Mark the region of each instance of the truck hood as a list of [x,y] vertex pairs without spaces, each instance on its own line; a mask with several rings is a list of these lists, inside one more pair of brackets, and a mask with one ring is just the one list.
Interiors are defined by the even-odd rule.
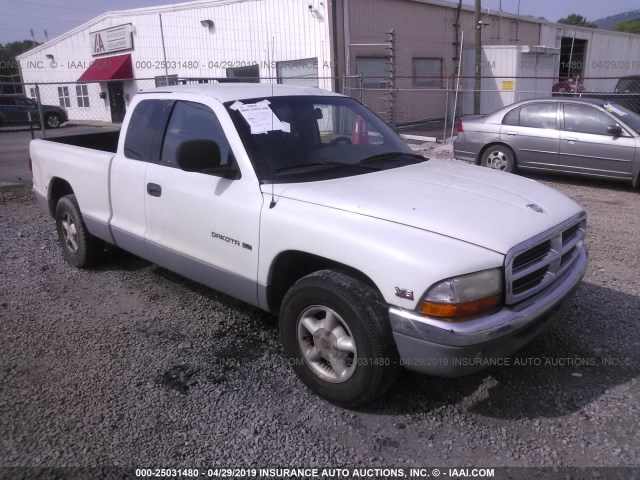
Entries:
[[[424,230],[454,238],[504,254],[514,246],[557,225],[582,211],[581,207],[558,191],[526,178],[454,161],[434,159],[420,164],[332,180],[304,183],[273,185],[273,192],[276,197],[309,203],[371,217]],[[271,195],[271,186],[264,185],[263,192]]]

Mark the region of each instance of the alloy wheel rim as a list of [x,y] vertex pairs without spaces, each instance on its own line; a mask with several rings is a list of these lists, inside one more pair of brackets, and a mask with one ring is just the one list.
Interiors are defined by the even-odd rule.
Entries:
[[78,251],[78,240],[77,229],[72,217],[69,213],[65,212],[62,216],[61,226],[65,244],[69,250],[75,255]]
[[494,151],[489,154],[486,161],[487,166],[493,169],[499,170],[503,170],[503,171],[507,168],[508,164],[507,156],[504,152],[497,150],[499,151]]
[[298,320],[297,327],[297,335],[298,345],[305,360],[312,371],[325,381],[332,383],[344,383],[352,377],[357,367],[357,349],[354,336],[345,321],[333,310],[327,307],[317,305],[309,307],[303,311]]

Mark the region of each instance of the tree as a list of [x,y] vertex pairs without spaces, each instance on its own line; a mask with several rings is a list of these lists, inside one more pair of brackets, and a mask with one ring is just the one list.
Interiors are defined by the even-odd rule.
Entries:
[[10,42],[6,44],[0,44],[0,75],[5,76],[16,75],[19,73],[18,64],[16,58],[19,55],[41,44],[30,39],[21,41]]
[[22,88],[20,80],[17,56],[41,44],[31,40],[10,42],[6,44],[0,44],[0,93],[22,93]]
[[569,25],[579,26],[591,28],[597,28],[596,24],[587,20],[584,16],[574,13],[572,13],[565,17],[558,19],[557,23]]
[[629,20],[617,23],[613,28],[614,31],[623,32],[629,33],[640,34],[640,18],[636,18],[638,19]]

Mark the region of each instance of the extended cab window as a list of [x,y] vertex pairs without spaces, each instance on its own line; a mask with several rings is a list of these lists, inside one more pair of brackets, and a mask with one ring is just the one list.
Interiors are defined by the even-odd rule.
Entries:
[[127,158],[138,160],[156,162],[159,158],[159,144],[162,132],[172,101],[168,100],[160,100],[150,99],[141,101],[135,108],[131,116],[127,129],[124,147],[124,153]]
[[183,142],[190,140],[213,140],[219,145],[221,157],[221,165],[226,165],[230,160],[230,148],[222,127],[213,111],[208,107],[198,103],[181,101],[175,103],[167,128],[161,154],[161,163],[176,166],[176,152],[179,145]]

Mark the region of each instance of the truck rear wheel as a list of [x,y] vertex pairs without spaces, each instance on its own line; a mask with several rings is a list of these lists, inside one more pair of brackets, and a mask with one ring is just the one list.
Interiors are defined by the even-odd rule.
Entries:
[[79,268],[87,268],[96,264],[100,258],[104,248],[103,242],[89,233],[83,221],[75,195],[66,195],[58,201],[56,209],[56,223],[59,242],[66,260],[73,266]]
[[393,384],[400,370],[400,363],[390,327],[386,305],[375,290],[362,282],[340,272],[329,270],[323,270],[309,275],[297,281],[284,298],[280,315],[280,332],[286,356],[293,369],[306,386],[323,398],[337,405],[353,408],[370,403],[380,396]]

